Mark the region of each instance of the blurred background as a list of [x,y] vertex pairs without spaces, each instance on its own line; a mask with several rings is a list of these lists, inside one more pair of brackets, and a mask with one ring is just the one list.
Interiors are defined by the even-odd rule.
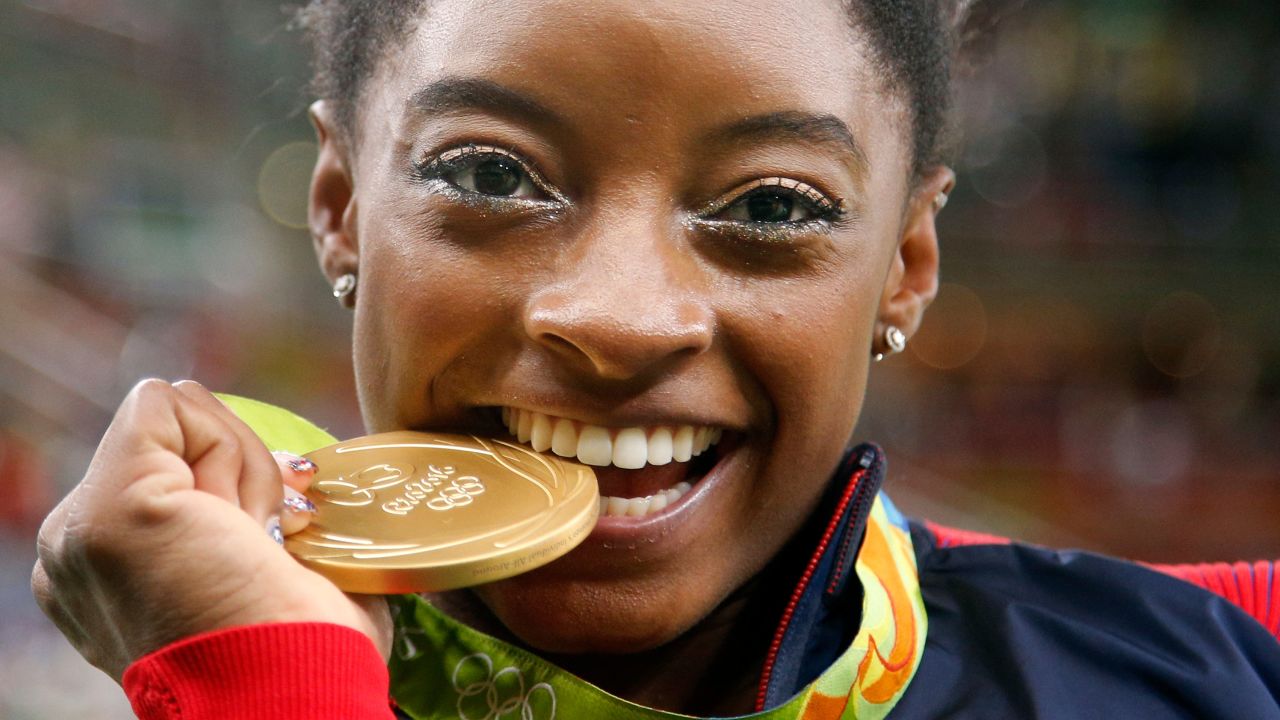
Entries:
[[[1280,7],[1275,3],[1037,1],[1004,19],[1001,33],[962,92],[960,184],[942,217],[945,283],[925,325],[904,354],[875,367],[859,436],[882,443],[890,453],[889,491],[906,511],[958,526],[1155,561],[1188,561],[1280,556],[1280,152]],[[348,314],[334,303],[316,266],[305,229],[305,187],[315,151],[305,113],[306,59],[279,3],[246,0],[3,0],[0,4],[0,493],[0,718],[132,717],[118,687],[83,662],[38,612],[28,590],[35,529],[55,501],[78,481],[119,400],[142,377],[185,378],[289,407],[346,437],[360,432],[350,372]]]

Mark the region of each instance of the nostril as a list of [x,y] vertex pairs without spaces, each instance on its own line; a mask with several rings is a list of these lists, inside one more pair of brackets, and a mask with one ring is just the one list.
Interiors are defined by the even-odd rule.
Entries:
[[626,282],[620,281],[607,287],[597,285],[576,288],[577,292],[549,292],[531,300],[524,317],[524,331],[529,338],[561,359],[600,377],[623,379],[649,373],[658,367],[699,354],[709,348],[714,331],[711,312],[707,304],[669,293],[639,295],[625,292],[615,286]]
[[581,354],[585,355],[576,345],[568,340],[553,333],[541,333],[536,339],[549,348],[564,354]]

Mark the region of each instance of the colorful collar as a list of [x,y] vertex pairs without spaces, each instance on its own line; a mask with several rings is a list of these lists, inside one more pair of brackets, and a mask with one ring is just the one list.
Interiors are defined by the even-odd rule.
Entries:
[[[925,641],[927,623],[907,522],[879,490],[884,460],[876,447],[862,446],[851,453],[840,475],[847,477],[834,511],[788,605],[774,639],[761,682],[760,705],[769,709],[747,716],[763,720],[872,719],[885,717],[902,695],[918,667]],[[553,720],[557,718],[606,717],[622,720],[652,720],[690,717],[646,708],[611,695],[536,656],[451,620],[418,596],[389,597],[397,626],[391,663],[392,691],[402,714],[417,720],[452,716],[463,720]],[[270,449],[304,453],[334,442],[334,437],[288,411],[248,399],[220,395],[221,399],[254,429]],[[821,634],[823,616],[835,613],[850,622],[860,620],[850,645],[811,681],[805,681],[811,637]],[[847,587],[855,576],[861,587]]]
[[[404,715],[415,720],[444,717],[471,720],[583,718],[604,717],[620,720],[659,720],[691,717],[647,708],[618,698],[534,655],[454,621],[416,595],[391,598],[397,633],[390,666],[392,694]],[[919,665],[926,634],[926,617],[918,583],[914,555],[906,523],[886,497],[878,495],[864,514],[866,531],[852,569],[862,587],[861,624],[849,647],[814,680],[773,708],[747,716],[764,720],[814,720],[830,718],[878,719],[886,716],[902,695]],[[805,597],[828,590],[839,578],[824,576],[826,588],[814,582],[822,558],[833,557],[833,523],[805,574],[774,641],[776,651],[795,628],[794,613]],[[767,696],[776,652],[772,651],[762,684],[762,697]]]

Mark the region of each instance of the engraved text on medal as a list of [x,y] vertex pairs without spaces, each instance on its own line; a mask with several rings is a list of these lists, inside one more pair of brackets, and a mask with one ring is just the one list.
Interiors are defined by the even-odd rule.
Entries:
[[336,479],[317,482],[317,489],[326,493],[333,504],[350,507],[359,507],[374,503],[380,491],[395,491],[398,496],[382,503],[381,509],[388,514],[404,516],[421,505],[435,511],[446,511],[471,504],[475,496],[485,493],[485,486],[480,479],[471,475],[459,475],[453,466],[429,465],[425,472],[419,474],[414,466],[407,464],[383,464],[372,466]]

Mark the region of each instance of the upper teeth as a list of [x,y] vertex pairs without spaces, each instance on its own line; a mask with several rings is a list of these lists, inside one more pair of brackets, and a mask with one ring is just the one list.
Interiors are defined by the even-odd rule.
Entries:
[[535,451],[544,452],[549,449],[561,457],[575,457],[584,464],[599,466],[613,465],[625,469],[638,469],[646,464],[663,465],[673,461],[684,462],[702,453],[721,438],[721,429],[704,426],[683,425],[673,426],[638,426],[622,428],[606,428],[526,410],[503,407],[502,417],[510,432],[522,443],[529,443]]

